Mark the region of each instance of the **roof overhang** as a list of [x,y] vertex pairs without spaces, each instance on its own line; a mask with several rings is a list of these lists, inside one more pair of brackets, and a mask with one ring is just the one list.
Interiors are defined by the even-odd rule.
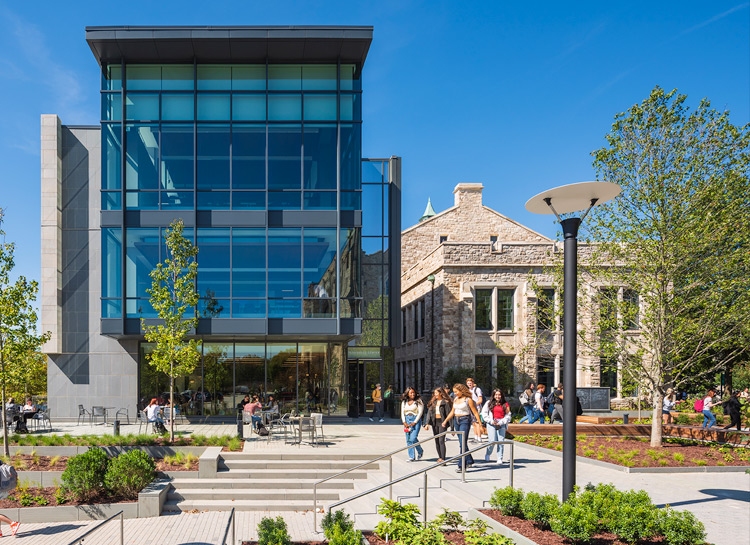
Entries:
[[130,63],[307,63],[340,62],[357,64],[361,68],[364,64],[372,40],[373,26],[186,26],[169,26],[165,27],[145,26],[95,26],[85,28],[87,42],[100,65],[123,62]]

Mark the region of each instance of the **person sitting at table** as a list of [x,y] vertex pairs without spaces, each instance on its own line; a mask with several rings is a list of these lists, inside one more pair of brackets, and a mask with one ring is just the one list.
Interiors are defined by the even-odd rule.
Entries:
[[13,397],[9,397],[11,398],[6,403],[6,410],[8,410],[12,411],[16,409],[16,405],[15,400]]
[[261,417],[255,413],[263,408],[259,400],[258,396],[253,396],[252,402],[245,405],[243,409],[245,413],[250,415],[252,424],[256,428],[261,421]]
[[268,396],[268,400],[266,408],[266,410],[270,412],[271,413],[278,415],[279,413],[279,407],[278,403],[275,399],[275,398],[272,394]]
[[161,413],[161,409],[156,398],[153,398],[150,403],[146,410],[147,421],[155,427],[159,433],[166,433],[166,429]]
[[238,411],[240,411],[244,410],[244,409],[247,404],[251,403],[251,400],[249,394],[246,394],[242,400],[238,403],[237,407]]
[[28,432],[27,423],[29,419],[34,417],[37,412],[37,408],[32,402],[31,397],[27,397],[24,405],[21,410],[21,414],[23,419],[23,431]]

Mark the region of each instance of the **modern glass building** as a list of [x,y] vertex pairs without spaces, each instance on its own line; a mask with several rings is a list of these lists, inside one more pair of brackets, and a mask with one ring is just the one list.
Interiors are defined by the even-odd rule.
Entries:
[[203,360],[193,373],[177,380],[178,401],[187,415],[234,417],[236,404],[245,394],[276,395],[283,409],[358,416],[365,408],[371,384],[392,378],[392,316],[398,316],[398,258],[390,251],[400,240],[400,160],[396,157],[378,160],[362,159],[362,72],[372,37],[372,27],[88,27],[85,35],[102,73],[100,127],[65,126],[54,116],[42,116],[43,267],[42,326],[54,334],[46,349],[49,356],[49,400],[60,416],[76,416],[79,404],[127,407],[131,414],[146,401],[169,390],[169,380],[148,365],[149,343],[144,342],[141,321],[159,322],[149,302],[150,272],[165,258],[164,231],[174,219],[181,218],[198,249],[199,324],[194,334],[202,341]]

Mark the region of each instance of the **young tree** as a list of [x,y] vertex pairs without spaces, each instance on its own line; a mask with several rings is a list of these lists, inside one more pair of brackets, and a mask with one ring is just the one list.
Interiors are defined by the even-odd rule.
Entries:
[[[163,324],[148,327],[142,318],[142,323],[146,339],[155,345],[154,350],[146,356],[152,366],[169,377],[170,387],[170,407],[174,413],[174,378],[191,373],[197,365],[200,359],[198,340],[186,338],[197,325],[196,308],[199,298],[195,283],[197,272],[197,247],[183,235],[184,226],[182,220],[175,220],[165,232],[165,237],[167,256],[163,263],[157,264],[157,268],[150,273],[152,280],[152,287],[148,291],[151,303]],[[174,441],[174,416],[170,420],[170,441]]]
[[[0,244],[0,390],[0,401],[2,410],[3,440],[3,453],[9,457],[8,429],[7,414],[5,409],[6,397],[6,388],[10,385],[18,382],[18,377],[24,373],[24,361],[29,352],[38,352],[42,344],[49,339],[50,333],[36,334],[37,316],[32,304],[38,294],[38,283],[21,276],[14,281],[11,280],[11,272],[14,267],[14,243],[8,243],[3,240]],[[3,213],[0,209],[0,237],[4,238],[5,234],[2,230]]]
[[[619,198],[594,209],[584,224],[595,244],[589,273],[604,284],[634,291],[639,302],[634,306],[632,297],[609,298],[614,310],[601,312],[601,326],[609,330],[600,343],[617,349],[623,369],[651,392],[653,403],[651,445],[660,446],[662,435],[662,401],[668,385],[679,387],[702,378],[706,380],[736,358],[750,327],[750,208],[750,124],[739,128],[730,122],[728,113],[714,111],[706,99],[692,112],[685,104],[686,96],[655,88],[647,99],[616,116],[606,146],[591,153],[599,177],[619,184],[624,189]],[[636,312],[639,335],[625,332]]]

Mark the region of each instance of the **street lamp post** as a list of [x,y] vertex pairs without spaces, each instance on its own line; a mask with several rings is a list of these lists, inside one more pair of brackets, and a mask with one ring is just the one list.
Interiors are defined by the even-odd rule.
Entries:
[[[577,237],[579,226],[593,206],[609,201],[620,193],[621,189],[618,185],[610,182],[581,182],[551,189],[541,193],[530,199],[526,204],[526,209],[531,212],[541,214],[554,214],[562,226],[564,238],[564,262],[563,341],[563,479],[562,493],[563,500],[567,500],[573,492],[576,481],[576,415],[577,402],[576,389],[577,355]],[[586,209],[582,216],[562,219],[559,214],[577,212]]]

